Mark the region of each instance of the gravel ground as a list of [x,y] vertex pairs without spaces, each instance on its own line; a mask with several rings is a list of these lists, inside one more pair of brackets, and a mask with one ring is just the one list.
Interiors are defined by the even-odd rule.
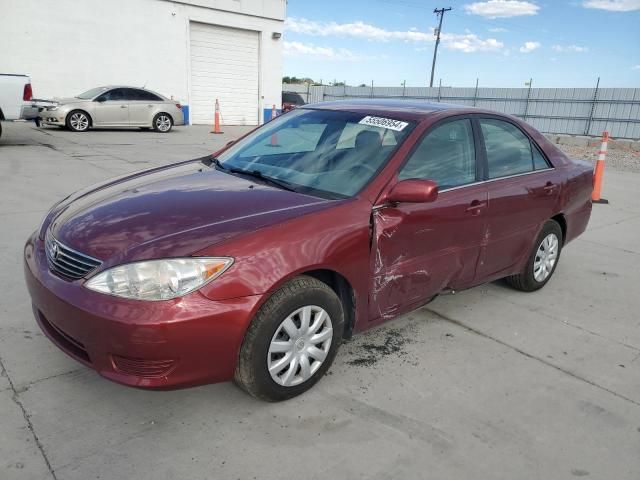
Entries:
[[[607,153],[606,160],[606,166],[620,170],[640,172],[640,151],[636,151],[628,148],[621,147],[617,148],[610,148]],[[555,145],[559,148],[566,154],[572,158],[580,159],[593,162],[595,163],[599,149],[599,147],[585,147],[569,145]]]

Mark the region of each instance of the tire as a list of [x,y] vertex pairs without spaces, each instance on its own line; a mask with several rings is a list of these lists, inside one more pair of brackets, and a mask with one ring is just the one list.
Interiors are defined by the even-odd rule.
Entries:
[[526,267],[522,273],[506,277],[507,283],[516,289],[527,292],[538,290],[544,286],[550,279],[555,271],[559,261],[563,243],[563,234],[560,226],[555,220],[550,220],[545,223],[534,244],[533,249],[527,261]]
[[84,132],[88,130],[91,126],[92,122],[91,118],[87,112],[80,110],[73,110],[67,115],[65,123],[68,128],[73,131],[78,132]]
[[172,129],[173,125],[173,120],[171,116],[166,113],[162,112],[155,115],[153,119],[152,128],[157,132],[164,133],[168,133]]
[[[344,314],[340,300],[333,290],[323,282],[308,276],[300,276],[291,280],[274,292],[257,313],[247,331],[241,348],[235,374],[235,381],[237,385],[256,398],[272,402],[286,400],[301,394],[310,389],[327,371],[335,358],[344,331]],[[305,312],[310,328],[305,330]],[[286,332],[294,330],[291,336]]]

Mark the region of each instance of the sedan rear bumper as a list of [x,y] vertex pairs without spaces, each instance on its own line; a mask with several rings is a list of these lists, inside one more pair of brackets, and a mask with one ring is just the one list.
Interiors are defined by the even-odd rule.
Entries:
[[174,388],[232,380],[239,350],[247,327],[260,300],[257,295],[222,301],[211,301],[197,291],[177,300],[154,302],[127,300],[90,291],[83,286],[84,280],[67,281],[50,272],[44,251],[43,243],[34,233],[25,246],[25,276],[36,319],[44,334],[66,353],[110,380],[131,386],[147,388]]

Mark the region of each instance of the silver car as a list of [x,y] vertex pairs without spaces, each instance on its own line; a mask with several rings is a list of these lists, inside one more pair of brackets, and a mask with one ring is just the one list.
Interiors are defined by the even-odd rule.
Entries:
[[81,132],[85,131],[92,127],[130,127],[151,128],[159,132],[168,133],[174,125],[184,125],[184,119],[181,105],[177,101],[170,100],[159,94],[142,88],[123,86],[106,86],[89,90],[75,97],[55,100],[55,105],[44,107],[40,113],[40,121],[44,124],[66,127],[74,131]]

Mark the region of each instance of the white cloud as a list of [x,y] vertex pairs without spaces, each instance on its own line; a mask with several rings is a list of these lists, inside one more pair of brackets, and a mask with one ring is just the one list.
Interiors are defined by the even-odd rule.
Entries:
[[552,46],[552,50],[562,53],[584,53],[589,51],[589,48],[585,46],[581,46],[573,44],[569,45],[557,45],[557,44]]
[[540,48],[541,44],[539,42],[531,41],[526,41],[518,50],[522,53],[529,53],[539,48]]
[[292,32],[317,36],[335,36],[360,38],[375,41],[381,41],[400,40],[417,42],[434,40],[432,33],[422,32],[415,29],[411,29],[403,31],[392,31],[381,28],[359,21],[341,24],[334,22],[319,22],[313,21],[303,18],[287,18],[285,22],[285,29]]
[[536,15],[540,7],[533,3],[528,1],[512,0],[489,0],[482,2],[477,2],[465,5],[463,7],[468,13],[489,18],[501,18],[528,15]]
[[359,61],[373,59],[378,57],[363,55],[361,55],[350,50],[343,48],[335,49],[331,47],[315,46],[317,45],[293,41],[284,41],[283,44],[284,50],[284,54],[291,57],[296,56],[305,56],[321,58],[340,61]]
[[493,28],[489,28],[488,30],[493,33],[502,33],[507,32],[509,31],[505,28],[499,27],[495,27]]
[[632,65],[632,70],[640,70],[640,64],[638,64],[633,66]]
[[587,8],[607,10],[617,12],[625,12],[637,10],[640,10],[640,0],[587,0],[583,2],[583,6]]
[[498,51],[504,49],[504,43],[492,38],[483,39],[472,33],[460,34],[454,34],[442,33],[441,38],[444,47],[451,50],[457,50],[466,53]]
[[[342,24],[334,22],[319,22],[301,18],[288,18],[285,23],[286,31],[315,36],[353,37],[373,41],[387,42],[394,40],[423,44],[434,40],[433,31],[429,32],[420,31],[413,27],[407,30],[399,31],[392,31],[359,21]],[[501,42],[492,38],[485,39],[467,30],[464,34],[442,32],[441,39],[444,48],[460,51],[466,53],[496,51],[501,50],[505,45]],[[295,45],[285,46],[285,53],[290,55],[296,53],[303,53],[304,47],[314,49],[316,55],[328,58],[335,58],[338,51],[325,47],[316,47],[312,45],[298,42],[288,42]],[[331,52],[325,50],[332,50],[334,57]]]

